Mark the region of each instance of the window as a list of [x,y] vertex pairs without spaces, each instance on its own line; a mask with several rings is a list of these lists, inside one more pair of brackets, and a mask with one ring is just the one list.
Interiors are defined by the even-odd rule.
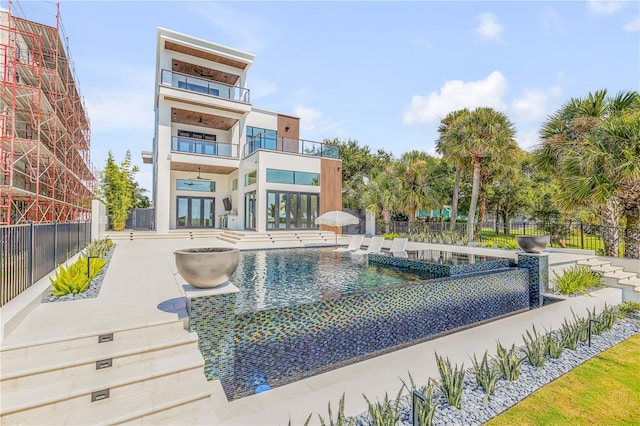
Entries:
[[[261,148],[268,149],[277,150],[277,131],[267,129],[248,126],[246,128],[246,142],[249,143],[249,153]],[[261,137],[255,138],[258,134]]]
[[256,183],[257,181],[257,171],[253,171],[245,175],[245,186],[248,186]]
[[211,192],[215,192],[216,188],[216,184],[214,181],[198,180],[176,179],[176,190],[190,191]]
[[238,179],[236,178],[232,180],[232,191],[234,191],[238,189]]
[[319,186],[319,173],[312,173],[295,171],[291,171],[271,169],[267,169],[267,182],[274,183],[294,184],[301,185]]

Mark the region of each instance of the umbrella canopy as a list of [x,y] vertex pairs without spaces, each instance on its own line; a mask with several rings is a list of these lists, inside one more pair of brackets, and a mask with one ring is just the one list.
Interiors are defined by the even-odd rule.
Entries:
[[360,219],[348,213],[341,211],[330,211],[318,216],[315,220],[315,224],[320,225],[325,225],[329,226],[338,227],[354,224],[358,224],[360,221]]
[[[315,220],[315,224],[319,225],[323,225],[335,227],[340,227],[352,224],[358,224],[360,221],[360,219],[348,213],[341,211],[330,211],[318,216]],[[336,247],[337,245],[337,232],[336,235]]]

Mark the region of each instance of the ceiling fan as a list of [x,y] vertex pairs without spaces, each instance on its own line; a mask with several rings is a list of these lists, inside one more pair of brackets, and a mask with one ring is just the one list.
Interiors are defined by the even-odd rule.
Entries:
[[198,74],[199,76],[204,77],[211,78],[212,76],[212,74],[210,73],[205,73],[202,69],[198,68],[194,68],[194,72]]
[[206,181],[210,181],[211,179],[205,177],[201,177],[200,173],[200,169],[202,168],[198,167],[198,176],[194,179]]

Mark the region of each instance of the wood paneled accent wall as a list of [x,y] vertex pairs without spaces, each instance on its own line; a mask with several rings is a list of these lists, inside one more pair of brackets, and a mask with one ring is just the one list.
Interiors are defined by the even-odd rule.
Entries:
[[[330,211],[337,210],[342,211],[342,161],[338,159],[321,158],[321,165],[320,200],[320,214]],[[341,228],[335,228],[321,225],[320,230],[335,231],[341,234]]]
[[299,118],[278,114],[277,119],[277,135],[283,139],[278,138],[278,150],[282,150],[288,152],[298,152],[299,138]]

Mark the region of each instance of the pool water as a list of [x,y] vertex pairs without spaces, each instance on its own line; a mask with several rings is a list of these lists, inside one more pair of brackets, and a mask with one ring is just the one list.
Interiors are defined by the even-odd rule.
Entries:
[[386,287],[433,278],[435,277],[426,271],[402,271],[396,268],[367,265],[366,256],[359,256],[341,252],[334,252],[332,248],[307,248],[305,249],[282,249],[241,251],[238,266],[229,281],[241,290],[236,299],[236,313],[241,313],[290,306],[335,298],[345,294],[368,289]]

